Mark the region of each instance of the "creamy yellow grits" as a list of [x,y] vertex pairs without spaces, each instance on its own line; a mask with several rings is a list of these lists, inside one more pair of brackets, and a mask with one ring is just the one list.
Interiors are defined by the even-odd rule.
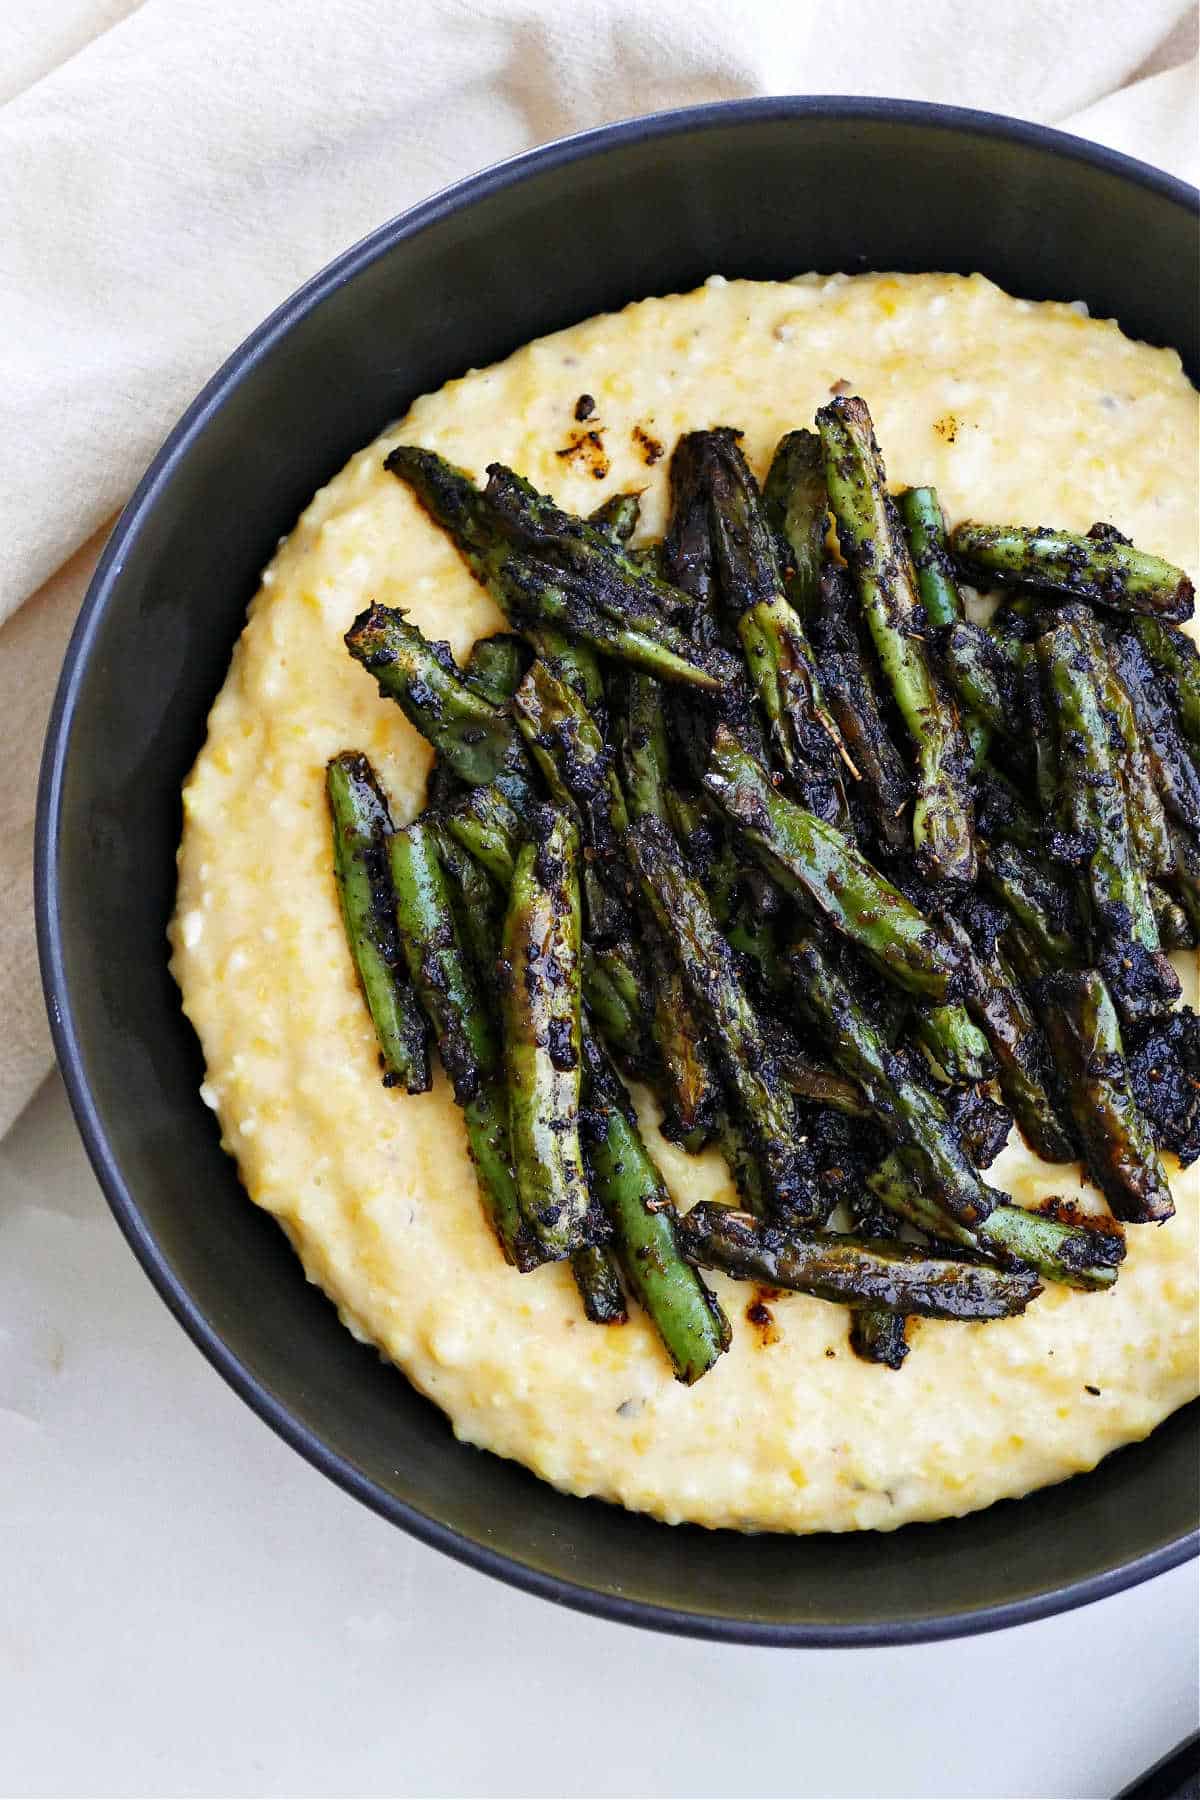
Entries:
[[[446,1412],[460,1438],[521,1461],[568,1492],[606,1497],[672,1522],[797,1532],[878,1528],[962,1513],[1090,1468],[1111,1449],[1142,1436],[1197,1391],[1197,1231],[1200,1173],[1168,1159],[1178,1214],[1166,1227],[1129,1227],[1127,1260],[1113,1292],[1087,1295],[1050,1285],[1024,1316],[988,1325],[922,1323],[902,1373],[860,1363],[848,1349],[846,1311],[799,1295],[772,1302],[773,1330],[746,1321],[752,1286],[711,1278],[734,1327],[733,1348],[694,1389],[676,1384],[652,1329],[638,1311],[623,1328],[590,1327],[563,1264],[520,1277],[504,1264],[481,1212],[462,1125],[440,1071],[430,1094],[414,1098],[381,1086],[371,1024],[355,983],[335,897],[322,775],[332,753],[356,746],[375,762],[400,822],[421,808],[429,750],[340,642],[353,617],[372,600],[401,606],[460,657],[503,622],[450,545],[381,462],[397,441],[429,445],[481,478],[489,460],[507,462],[576,511],[630,486],[643,489],[642,537],[664,529],[668,454],[680,432],[724,423],[742,426],[750,464],[761,475],[776,441],[840,390],[868,399],[893,484],[935,483],[950,516],[1083,527],[1104,518],[1196,576],[1197,400],[1173,352],[1135,343],[1071,305],[1017,302],[982,278],[866,276],[765,283],[711,281],[693,294],[641,302],[544,339],[425,398],[318,493],[265,572],[186,792],[172,967],[208,1062],[203,1092],[253,1202],[273,1213],[351,1331],[376,1345]],[[679,1205],[734,1195],[717,1153],[691,1158],[659,1139],[646,1096],[639,1099],[650,1142]],[[1054,1192],[1103,1206],[1068,1170],[1041,1165],[1013,1138],[991,1177],[1024,1204]],[[576,402],[594,396],[594,416],[577,424]]]

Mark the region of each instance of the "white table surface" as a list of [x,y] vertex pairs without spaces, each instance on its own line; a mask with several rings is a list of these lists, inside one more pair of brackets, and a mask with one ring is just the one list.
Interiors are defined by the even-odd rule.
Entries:
[[0,1148],[0,1791],[7,1795],[582,1796],[1109,1796],[1195,1727],[1200,1619],[1194,1564],[1086,1609],[1001,1634],[900,1650],[786,1652],[677,1641],[578,1616],[489,1580],[412,1541],[341,1493],[271,1434],[213,1372],[168,1315],[121,1239],[90,1172],[55,1079]]

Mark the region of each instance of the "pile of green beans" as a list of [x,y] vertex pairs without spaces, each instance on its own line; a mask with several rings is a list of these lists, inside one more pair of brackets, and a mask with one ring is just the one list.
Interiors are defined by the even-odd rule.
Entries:
[[[670,460],[670,518],[661,543],[639,542],[639,496],[614,492],[589,519],[569,514],[512,469],[493,464],[483,487],[430,450],[400,445],[385,462],[453,542],[508,621],[461,665],[402,611],[374,604],[347,631],[346,648],[436,752],[423,813],[398,826],[366,757],[348,748],[326,767],[334,868],[350,958],[374,1023],[385,1084],[424,1091],[435,1046],[463,1116],[485,1217],[514,1274],[567,1262],[588,1320],[610,1328],[642,1308],[678,1380],[694,1383],[729,1349],[731,1326],[700,1270],[807,1294],[844,1309],[854,1354],[898,1370],[917,1319],[983,1322],[1022,1313],[1048,1281],[1096,1291],[1117,1280],[1126,1224],[1162,1222],[1174,1211],[1161,1153],[1200,1157],[1200,1021],[1185,1007],[1170,956],[1200,942],[1200,654],[1178,627],[1194,606],[1188,577],[1104,524],[1087,533],[946,521],[932,487],[891,492],[866,402],[848,395],[782,439],[760,487],[730,426],[687,433]],[[1109,1215],[1017,1207],[985,1174],[1012,1122],[1045,1161],[1082,1163]],[[648,1113],[681,1148],[725,1156],[738,1203],[678,1211],[638,1121]],[[977,598],[997,586],[1008,591],[991,618]]]

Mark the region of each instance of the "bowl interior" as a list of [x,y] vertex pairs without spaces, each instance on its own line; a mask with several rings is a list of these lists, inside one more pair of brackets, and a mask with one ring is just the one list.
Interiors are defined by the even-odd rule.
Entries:
[[966,1519],[881,1534],[798,1540],[666,1528],[608,1505],[563,1497],[516,1466],[457,1444],[442,1416],[342,1329],[271,1221],[248,1204],[197,1094],[202,1062],[166,967],[165,927],[172,904],[180,792],[262,565],[315,488],[418,394],[543,332],[647,294],[687,288],[711,273],[781,278],[806,269],[980,270],[1021,296],[1083,299],[1134,335],[1177,346],[1196,375],[1196,213],[1184,188],[1066,139],[974,115],[883,103],[775,101],[709,109],[595,134],[479,178],[380,232],[299,294],[230,361],[172,437],[117,530],[73,641],[50,735],[43,783],[38,894],[44,968],[61,1059],[89,1148],[122,1225],[167,1300],[207,1353],[276,1428],[368,1503],[452,1552],[550,1595],[646,1624],[769,1641],[877,1641],[1003,1624],[1107,1591],[1184,1556],[1197,1514],[1196,1407],[1084,1478]]

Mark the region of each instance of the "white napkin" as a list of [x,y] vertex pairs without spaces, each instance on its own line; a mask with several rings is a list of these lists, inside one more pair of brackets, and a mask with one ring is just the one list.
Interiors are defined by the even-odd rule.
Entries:
[[764,93],[882,94],[946,102],[1057,123],[1195,179],[1195,12],[1180,0],[1007,0],[926,0],[918,9],[883,0],[760,0],[407,0],[397,8],[366,0],[49,0],[0,8],[0,585],[0,894],[0,1134],[52,1064],[37,982],[30,887],[36,760],[66,636],[107,527],[177,414],[236,343],[300,281],[368,230],[440,186],[540,141],[643,111]]

